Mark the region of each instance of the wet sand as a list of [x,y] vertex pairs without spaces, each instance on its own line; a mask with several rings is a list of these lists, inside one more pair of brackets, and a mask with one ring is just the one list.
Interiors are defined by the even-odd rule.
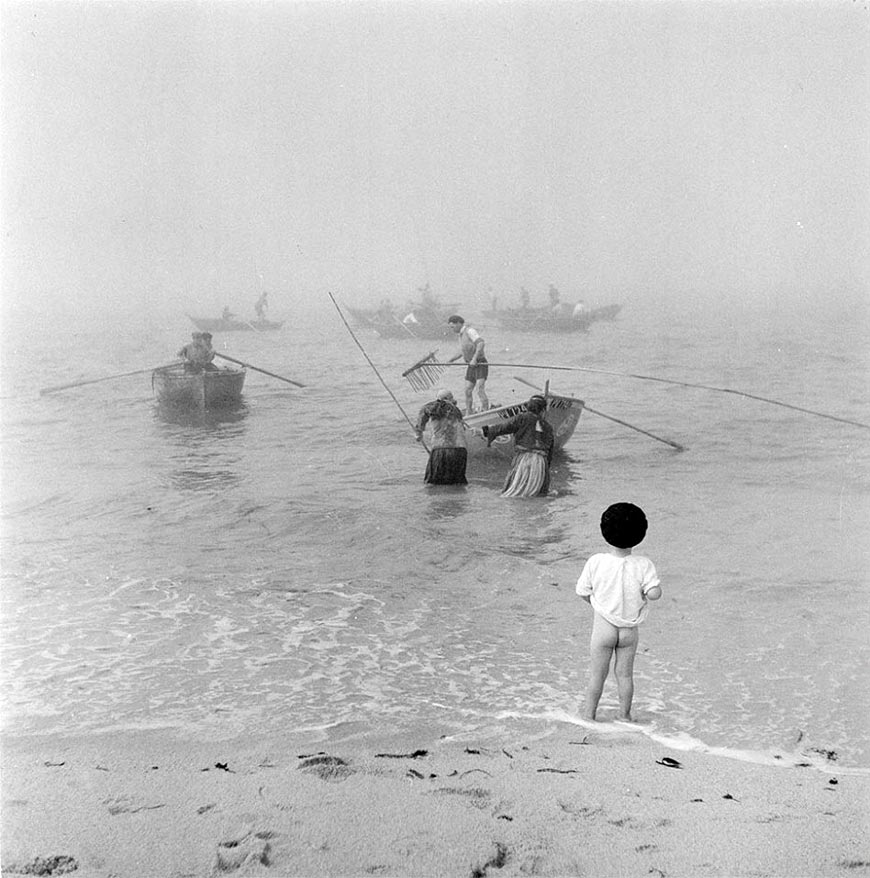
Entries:
[[560,727],[543,737],[506,736],[477,743],[471,738],[303,740],[297,737],[195,744],[176,740],[162,733],[121,733],[81,739],[35,738],[6,740],[3,749],[2,804],[2,870],[7,874],[74,874],[79,878],[124,878],[238,875],[301,876],[667,876],[838,876],[870,874],[870,777],[830,767],[763,765],[701,753],[670,750],[640,734]]

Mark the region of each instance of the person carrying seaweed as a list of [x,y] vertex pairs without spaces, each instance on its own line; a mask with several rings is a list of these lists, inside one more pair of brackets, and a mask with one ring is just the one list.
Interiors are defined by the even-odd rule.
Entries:
[[482,427],[488,446],[497,436],[514,434],[515,452],[502,492],[502,496],[519,497],[545,496],[549,489],[549,473],[554,444],[554,430],[544,416],[548,403],[543,396],[535,395],[526,402],[526,411],[495,425]]
[[425,483],[438,485],[451,484],[466,484],[467,447],[463,417],[450,390],[441,390],[434,401],[428,403],[421,408],[415,429],[416,440],[422,442],[424,430],[430,425],[432,435],[432,444],[424,478]]

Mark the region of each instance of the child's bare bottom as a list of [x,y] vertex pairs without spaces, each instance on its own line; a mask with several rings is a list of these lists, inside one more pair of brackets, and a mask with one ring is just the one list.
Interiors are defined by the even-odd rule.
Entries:
[[618,687],[619,713],[617,719],[624,721],[632,721],[631,710],[633,695],[633,666],[638,643],[638,627],[617,627],[595,612],[590,647],[590,676],[582,715],[585,720],[595,720],[598,705],[609,670],[612,658]]

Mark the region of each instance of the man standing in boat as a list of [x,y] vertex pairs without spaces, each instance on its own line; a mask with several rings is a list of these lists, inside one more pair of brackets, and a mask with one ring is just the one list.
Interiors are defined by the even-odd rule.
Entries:
[[266,312],[268,308],[268,303],[267,294],[264,290],[255,304],[255,311],[258,319],[261,321],[265,320]]
[[466,415],[474,413],[473,402],[473,392],[476,385],[481,405],[481,411],[487,411],[490,406],[485,387],[488,376],[488,364],[484,352],[485,342],[478,332],[466,324],[463,317],[454,314],[449,317],[447,321],[453,331],[459,336],[461,351],[447,362],[451,363],[457,361],[462,357],[468,365],[465,376]]
[[463,419],[451,391],[443,390],[438,393],[435,401],[428,403],[421,408],[415,429],[416,440],[421,443],[427,424],[432,428],[432,446],[423,481],[429,484],[466,484],[467,444]]

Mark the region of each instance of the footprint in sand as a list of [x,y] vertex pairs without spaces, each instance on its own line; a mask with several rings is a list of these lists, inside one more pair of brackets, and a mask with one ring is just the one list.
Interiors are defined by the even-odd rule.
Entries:
[[108,811],[112,816],[116,816],[120,814],[134,814],[143,811],[159,809],[165,807],[165,803],[155,803],[146,802],[131,796],[121,796],[104,800],[103,803],[107,807]]
[[249,833],[238,839],[223,841],[218,844],[213,875],[220,875],[237,871],[247,866],[270,865],[269,855],[271,850],[269,839],[274,838],[274,833],[264,831]]
[[298,770],[313,774],[325,781],[336,782],[345,780],[354,773],[354,769],[344,760],[338,757],[326,755],[315,755],[303,759],[297,766]]

